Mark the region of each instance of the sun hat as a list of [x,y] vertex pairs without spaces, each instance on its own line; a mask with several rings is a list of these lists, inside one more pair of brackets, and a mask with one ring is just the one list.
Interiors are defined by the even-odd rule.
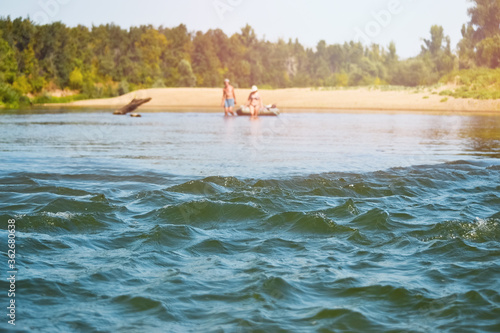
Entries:
[[258,91],[258,87],[254,85],[253,85],[251,89],[251,92],[255,92]]
[[226,78],[224,81],[225,82],[230,82],[230,80]]

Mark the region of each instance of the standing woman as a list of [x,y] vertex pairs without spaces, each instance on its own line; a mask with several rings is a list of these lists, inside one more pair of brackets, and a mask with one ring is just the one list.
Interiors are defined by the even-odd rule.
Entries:
[[259,113],[260,109],[262,109],[264,105],[259,93],[256,85],[252,86],[251,92],[248,99],[247,105],[249,106],[251,114],[251,118],[257,118]]

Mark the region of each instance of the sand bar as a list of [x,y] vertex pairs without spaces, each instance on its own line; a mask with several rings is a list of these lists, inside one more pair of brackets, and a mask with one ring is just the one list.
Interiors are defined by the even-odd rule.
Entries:
[[[456,99],[452,97],[440,96],[435,93],[420,90],[419,92],[410,89],[385,91],[378,89],[360,88],[327,90],[329,89],[299,88],[290,89],[262,90],[261,95],[266,104],[276,103],[281,110],[291,112],[300,110],[322,112],[329,110],[369,110],[412,111],[447,111],[458,112],[481,111],[500,111],[500,100],[488,100]],[[150,110],[184,108],[200,109],[200,111],[220,108],[222,89],[216,88],[155,88],[135,91],[119,97],[105,99],[85,100],[64,104],[57,104],[52,106],[118,108],[126,104],[135,97],[140,98],[152,97],[152,101],[142,108]],[[238,105],[244,103],[250,92],[250,89],[236,89]]]

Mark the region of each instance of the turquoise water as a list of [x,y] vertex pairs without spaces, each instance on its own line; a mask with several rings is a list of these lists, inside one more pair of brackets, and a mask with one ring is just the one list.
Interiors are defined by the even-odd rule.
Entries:
[[[111,116],[107,112],[77,113],[26,114],[18,113],[0,115],[0,201],[2,277],[6,276],[7,220],[15,217],[17,234],[17,330],[33,332],[487,332],[500,332],[500,117],[482,115],[380,114],[359,113],[291,114],[251,121],[246,118],[225,119],[216,113],[145,113],[142,118]],[[3,277],[0,284],[2,308],[7,307],[8,282]],[[10,329],[5,314],[0,330]]]

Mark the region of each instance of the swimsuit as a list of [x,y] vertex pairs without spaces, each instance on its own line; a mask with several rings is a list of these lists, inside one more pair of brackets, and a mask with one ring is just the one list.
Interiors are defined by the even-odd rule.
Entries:
[[233,106],[235,106],[235,102],[234,99],[226,99],[225,102],[225,108],[235,107]]
[[259,99],[260,101],[260,96],[258,94],[254,94],[251,98],[252,102],[251,101],[251,105],[255,107],[260,106]]

